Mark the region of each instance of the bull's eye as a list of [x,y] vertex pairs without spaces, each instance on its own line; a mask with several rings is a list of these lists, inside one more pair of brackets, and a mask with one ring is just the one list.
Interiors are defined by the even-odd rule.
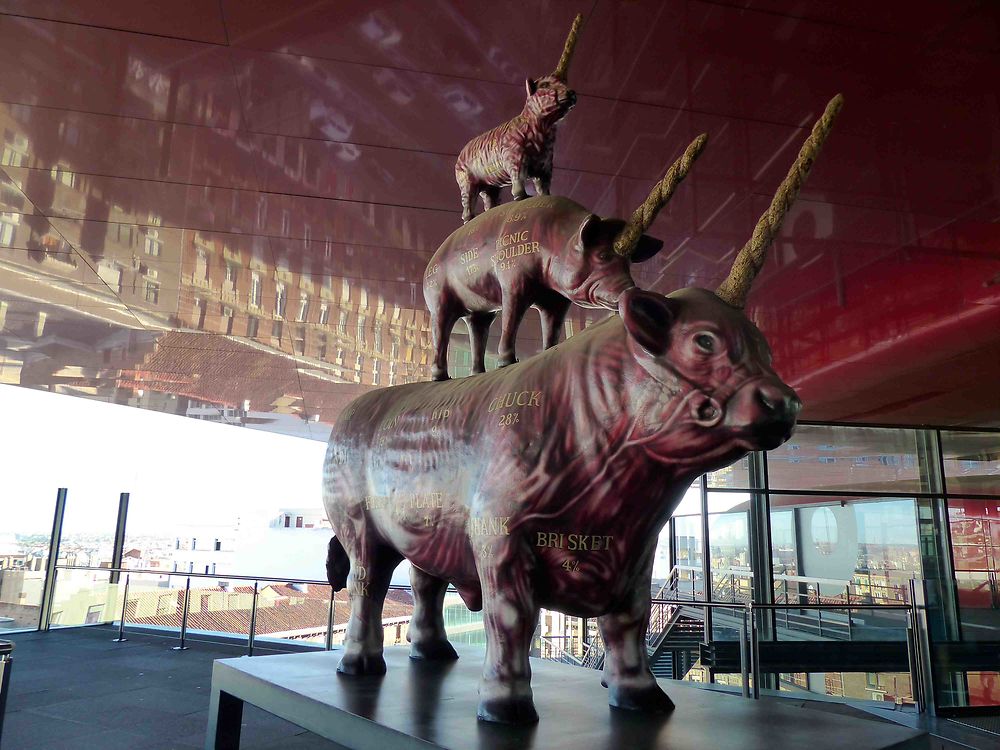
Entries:
[[703,333],[695,335],[695,343],[700,350],[706,353],[714,353],[715,349],[715,338],[709,334]]
[[610,252],[605,250],[598,253],[596,257],[598,261],[604,263],[608,262],[612,260],[613,256]]

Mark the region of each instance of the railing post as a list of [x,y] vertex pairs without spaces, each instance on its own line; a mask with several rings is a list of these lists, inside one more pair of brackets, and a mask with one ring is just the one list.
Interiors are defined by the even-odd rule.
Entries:
[[750,625],[750,671],[752,678],[752,696],[754,700],[759,699],[760,695],[760,686],[761,678],[759,649],[758,630],[756,619],[753,610],[753,605],[751,602],[748,606]]
[[919,713],[923,713],[925,709],[925,703],[920,682],[920,677],[917,665],[918,661],[918,655],[915,636],[914,613],[912,608],[906,611],[906,636],[907,656],[909,673],[913,695]]
[[335,611],[335,592],[331,585],[330,594],[330,603],[328,613],[327,632],[325,642],[325,647],[327,651],[332,650],[333,640],[334,613]]
[[747,616],[748,608],[742,609],[742,618],[740,626],[740,661],[742,680],[742,694],[744,698],[750,698],[750,688],[749,679],[750,673],[748,653],[748,627]]
[[46,564],[46,570],[42,596],[41,609],[38,630],[43,631],[48,631],[50,626],[57,574],[57,567],[66,504],[67,488],[58,488],[49,547],[49,554]]
[[925,712],[932,716],[936,716],[936,702],[934,692],[934,679],[931,646],[930,642],[925,585],[923,579],[910,579],[910,598],[913,609],[914,635],[914,642],[917,658],[919,690],[923,700],[922,705]]
[[186,634],[187,628],[189,607],[191,579],[189,575],[186,579],[180,633],[180,642],[178,646],[173,647],[173,650],[187,650],[186,641]]
[[130,576],[127,572],[126,577],[122,601],[122,607],[120,615],[120,620],[118,636],[113,642],[124,642],[128,640],[124,634],[127,604],[127,597],[128,593]]
[[259,582],[254,580],[254,584],[250,616],[248,642],[248,656],[253,656],[255,638],[256,618],[258,595],[258,590]]

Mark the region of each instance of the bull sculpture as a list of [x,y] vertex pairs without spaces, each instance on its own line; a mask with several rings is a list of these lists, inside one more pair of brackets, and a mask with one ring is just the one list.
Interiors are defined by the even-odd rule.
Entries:
[[326,569],[333,589],[350,591],[351,611],[339,672],[352,675],[384,673],[382,607],[393,570],[404,557],[410,561],[415,606],[408,635],[414,659],[452,659],[457,657],[446,636],[441,608],[447,585],[452,583],[471,610],[483,609],[487,646],[478,713],[483,720],[513,723],[535,722],[528,654],[540,607],[597,619],[607,648],[603,678],[612,707],[662,712],[674,707],[649,670],[645,645],[651,573],[658,534],[691,482],[701,473],[726,466],[751,451],[773,449],[790,437],[802,404],[772,370],[766,339],[740,311],[753,279],[840,105],[836,99],[813,131],[794,166],[717,292],[689,287],[666,296],[631,288],[621,295],[617,315],[524,362],[475,378],[401,385],[368,393],[352,403],[334,426],[325,461],[324,500],[336,537],[331,541]]
[[525,81],[527,97],[522,112],[510,120],[474,138],[462,148],[455,165],[455,174],[460,190],[464,223],[473,219],[476,199],[481,194],[486,211],[498,204],[501,188],[510,185],[514,201],[526,198],[525,182],[532,179],[536,194],[548,195],[551,179],[557,125],[576,104],[576,94],[567,84],[568,70],[582,21],[582,16],[578,14],[573,23],[556,69],[549,75]]
[[544,350],[555,345],[571,301],[585,307],[616,310],[620,294],[635,285],[629,271],[630,264],[646,260],[661,250],[663,242],[643,234],[687,174],[708,139],[704,133],[693,141],[628,220],[602,219],[568,198],[543,196],[503,205],[476,218],[447,237],[430,261],[423,278],[424,295],[430,314],[435,356],[431,379],[447,380],[447,350],[451,330],[459,318],[464,318],[469,329],[474,373],[485,372],[485,347],[491,324],[501,311],[499,366],[515,363],[515,338],[521,319],[530,306],[540,311]]

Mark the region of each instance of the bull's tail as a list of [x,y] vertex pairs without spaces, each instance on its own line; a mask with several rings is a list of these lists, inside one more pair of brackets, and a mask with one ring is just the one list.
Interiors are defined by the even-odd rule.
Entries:
[[346,586],[350,568],[350,561],[346,551],[336,536],[330,539],[326,563],[327,578],[334,591],[339,591]]

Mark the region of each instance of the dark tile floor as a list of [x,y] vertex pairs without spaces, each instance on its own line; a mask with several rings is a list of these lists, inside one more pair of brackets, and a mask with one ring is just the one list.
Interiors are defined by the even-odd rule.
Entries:
[[[210,695],[212,660],[242,655],[244,647],[189,639],[189,651],[171,651],[177,639],[133,633],[125,643],[113,643],[116,633],[100,626],[51,632],[14,634],[4,637],[15,642],[11,688],[0,750],[159,750],[203,748]],[[245,711],[241,748],[247,750],[337,750],[341,747],[247,704]],[[258,653],[280,653],[263,647]]]

